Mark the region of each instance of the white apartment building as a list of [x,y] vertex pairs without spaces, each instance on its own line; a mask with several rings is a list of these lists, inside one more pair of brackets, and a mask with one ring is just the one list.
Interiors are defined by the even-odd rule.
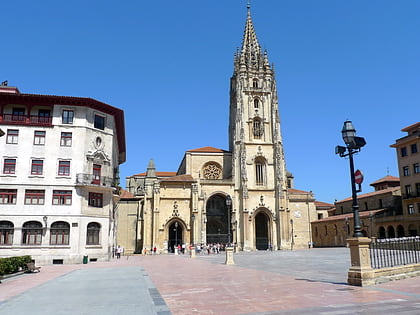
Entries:
[[119,165],[126,159],[124,114],[122,110],[90,98],[28,94],[23,94],[16,88],[2,84],[0,88],[0,127],[4,134],[0,139],[0,257],[30,255],[39,264],[61,264],[108,260],[112,254],[114,245],[114,217],[118,196]]

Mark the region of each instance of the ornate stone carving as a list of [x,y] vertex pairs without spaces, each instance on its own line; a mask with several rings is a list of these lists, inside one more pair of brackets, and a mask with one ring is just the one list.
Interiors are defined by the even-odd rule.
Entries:
[[215,163],[208,163],[203,169],[203,174],[205,179],[221,179],[222,175],[222,170],[219,165],[218,165]]

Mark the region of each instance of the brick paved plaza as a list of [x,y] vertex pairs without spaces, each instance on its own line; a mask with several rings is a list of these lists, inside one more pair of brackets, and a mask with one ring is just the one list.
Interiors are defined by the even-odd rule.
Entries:
[[346,248],[287,251],[240,253],[235,254],[235,266],[224,265],[224,255],[205,255],[192,259],[183,255],[130,256],[104,263],[90,263],[86,265],[59,265],[43,266],[40,273],[22,275],[4,280],[0,285],[0,314],[221,314],[382,314],[386,312],[390,314],[420,314],[420,282],[418,278],[407,279],[364,288],[347,286],[346,281],[346,273],[349,266],[349,254]]

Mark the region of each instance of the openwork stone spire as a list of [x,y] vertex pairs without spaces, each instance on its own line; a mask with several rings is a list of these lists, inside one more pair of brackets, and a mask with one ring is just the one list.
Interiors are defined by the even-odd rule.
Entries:
[[263,66],[268,63],[268,62],[262,53],[256,34],[251,16],[249,3],[247,7],[248,10],[246,24],[243,38],[242,47],[240,52],[236,54],[235,59],[235,64],[238,66],[244,66],[248,68],[259,68]]

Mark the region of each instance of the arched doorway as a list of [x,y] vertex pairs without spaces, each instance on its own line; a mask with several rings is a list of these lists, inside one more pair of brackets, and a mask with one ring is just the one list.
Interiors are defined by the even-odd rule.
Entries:
[[388,238],[395,238],[395,231],[393,227],[394,226],[388,226],[387,230],[388,234]]
[[[208,244],[215,243],[228,244],[228,208],[226,204],[226,197],[222,195],[215,195],[210,197],[206,205],[206,217],[207,221],[206,226],[206,241]],[[230,231],[230,235],[232,235],[232,231]]]
[[174,246],[179,244],[180,245],[184,244],[183,243],[183,237],[182,239],[183,232],[183,228],[179,221],[175,221],[170,224],[168,234],[169,234],[168,241],[168,248],[169,252],[174,253]]
[[405,236],[404,227],[402,225],[398,225],[397,228],[397,237],[403,237]]
[[267,250],[269,247],[270,242],[269,233],[269,219],[265,213],[261,212],[255,216],[255,231],[256,249],[259,250]]
[[379,233],[379,239],[384,239],[386,238],[386,234],[385,229],[382,225],[379,229],[378,235]]

